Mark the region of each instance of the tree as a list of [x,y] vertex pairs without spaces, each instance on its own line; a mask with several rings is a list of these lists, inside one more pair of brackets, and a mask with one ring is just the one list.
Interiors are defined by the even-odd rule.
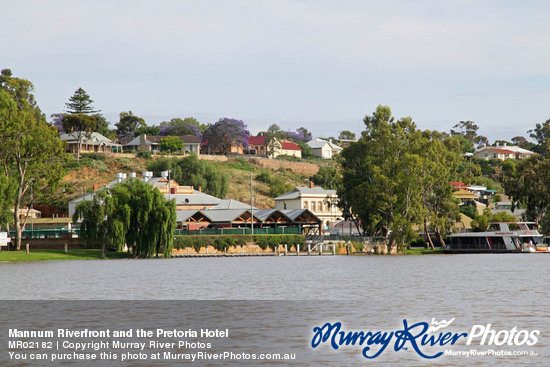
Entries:
[[192,186],[196,189],[201,188],[203,192],[216,197],[223,198],[227,195],[229,178],[217,169],[213,164],[207,161],[201,160],[193,153],[188,156],[181,159],[174,158],[170,159],[166,158],[161,158],[147,163],[147,169],[154,172],[157,177],[163,171],[170,170],[172,179],[182,185]]
[[63,175],[62,163],[65,157],[63,142],[58,139],[58,130],[54,127],[48,125],[44,116],[35,102],[32,83],[26,80],[12,77],[10,70],[2,70],[0,81],[0,142],[0,166],[3,171],[4,188],[8,179],[9,185],[15,185],[14,192],[4,203],[3,212],[7,205],[15,209],[13,215],[13,223],[15,228],[16,248],[20,250],[22,229],[26,223],[26,219],[21,223],[19,212],[26,194],[31,187],[39,188],[54,187]]
[[136,137],[140,135],[145,134],[149,136],[157,136],[161,133],[161,128],[158,126],[143,126],[139,128],[134,132],[134,136]]
[[282,148],[281,141],[286,138],[286,135],[280,128],[277,124],[273,124],[269,126],[268,130],[265,134],[266,137],[265,142],[268,157],[274,157],[276,152]]
[[550,118],[543,123],[537,123],[534,129],[528,131],[531,138],[535,139],[537,144],[533,147],[533,151],[534,151],[542,155],[546,155],[548,150],[550,146]]
[[117,128],[117,133],[119,137],[126,136],[134,136],[135,131],[139,128],[147,126],[143,118],[137,116],[132,113],[132,111],[127,112],[121,112],[119,116],[120,116],[120,121],[115,125]]
[[290,140],[297,144],[302,143],[306,143],[311,140],[312,140],[312,135],[306,128],[300,127],[302,128],[299,128],[295,131],[284,131],[285,135],[286,135],[286,139]]
[[171,135],[175,136],[190,135],[194,135],[201,136],[208,126],[204,124],[202,124],[196,119],[192,117],[188,117],[183,119],[179,118],[174,118],[167,122],[165,121],[160,124],[161,130],[161,135]]
[[301,148],[302,152],[302,158],[315,158],[315,154],[313,152],[312,148],[305,142],[300,142],[296,144]]
[[453,126],[453,128],[458,130],[451,129],[451,135],[456,136],[460,135],[464,137],[474,145],[478,147],[488,145],[489,143],[488,139],[484,136],[478,135],[477,132],[479,128],[473,121],[460,121],[459,123]]
[[[414,225],[433,221],[437,218],[450,217],[446,211],[450,193],[449,176],[452,169],[445,166],[456,166],[461,159],[456,140],[445,141],[445,135],[435,132],[420,132],[410,117],[395,120],[388,106],[379,106],[373,114],[364,118],[366,128],[358,142],[344,149],[338,158],[342,174],[342,186],[337,190],[341,207],[345,216],[361,223],[362,231],[371,234],[382,234],[388,238],[388,248],[393,247],[394,241],[403,244],[416,236]],[[446,200],[442,203],[429,203],[432,198],[443,193]]]
[[88,247],[101,246],[101,257],[105,258],[105,250],[107,246],[121,251],[125,245],[126,237],[126,233],[130,225],[130,208],[127,203],[119,202],[120,197],[111,195],[108,189],[104,189],[97,192],[90,201],[85,200],[77,205],[73,218],[73,222],[77,222],[82,219],[80,227],[80,236],[86,243]]
[[76,134],[77,140],[77,160],[79,160],[82,140],[85,136],[89,137],[92,131],[95,131],[99,122],[101,125],[102,131],[108,124],[106,121],[98,112],[92,105],[93,101],[89,96],[82,88],[78,88],[75,92],[74,95],[69,98],[69,102],[65,103],[67,109],[66,114],[54,115],[55,116],[59,116],[63,129],[66,133],[72,133]]
[[356,136],[356,134],[348,130],[344,130],[339,133],[339,139],[344,140],[355,140]]
[[159,147],[161,151],[166,152],[175,152],[180,151],[182,150],[184,146],[183,141],[179,138],[175,136],[170,136],[163,138],[160,140]]
[[535,144],[532,144],[534,143],[528,141],[525,137],[521,136],[516,136],[511,139],[512,143],[517,146],[524,149],[531,150],[534,148]]
[[83,229],[85,238],[93,243],[102,243],[102,254],[104,254],[105,244],[121,249],[125,242],[129,249],[135,257],[149,258],[156,254],[158,256],[162,247],[165,259],[170,256],[173,248],[173,232],[176,227],[176,208],[174,199],[169,201],[156,189],[149,184],[137,179],[131,179],[95,195],[94,201],[83,201],[77,206],[74,219],[82,218]]
[[506,194],[511,198],[514,206],[518,203],[526,205],[528,218],[530,220],[538,221],[547,213],[550,206],[550,157],[544,157],[541,155],[533,155],[525,159],[518,161],[508,160],[504,162],[502,166],[501,181]]
[[2,170],[0,173],[0,229],[5,229],[9,231],[9,227],[13,222],[13,214],[11,210],[13,206],[17,185],[13,178],[6,177],[4,172]]
[[244,149],[248,147],[248,143],[247,138],[251,135],[243,121],[234,119],[223,118],[206,129],[203,136],[203,141],[208,141],[209,149],[211,147],[216,149],[223,153],[226,153],[230,152],[233,145],[242,145]]
[[341,184],[341,176],[336,167],[332,166],[321,166],[319,170],[311,179],[316,185],[324,188],[325,189],[336,190]]
[[75,92],[73,96],[69,98],[69,102],[65,103],[67,108],[66,112],[70,114],[77,114],[75,115],[82,114],[87,115],[94,114],[101,111],[95,110],[92,105],[93,101],[90,97],[82,88],[78,88]]
[[97,124],[97,120],[92,116],[81,114],[66,114],[62,116],[62,122],[63,128],[66,133],[72,133],[76,135],[77,141],[77,161],[79,161],[81,149],[82,141],[84,137],[90,138],[92,130],[96,128]]

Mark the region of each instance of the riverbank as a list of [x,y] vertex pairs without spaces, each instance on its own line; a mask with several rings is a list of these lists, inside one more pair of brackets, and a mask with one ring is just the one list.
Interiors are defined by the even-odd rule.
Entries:
[[[0,262],[5,261],[13,262],[28,261],[64,260],[96,260],[101,259],[101,249],[69,249],[66,254],[63,249],[46,249],[42,250],[32,250],[28,255],[25,250],[17,251],[0,251]],[[126,252],[122,252],[106,251],[106,259],[114,259],[127,258],[128,256]]]
[[[74,249],[70,250],[66,253],[61,249],[45,249],[43,250],[32,250],[28,255],[24,250],[18,251],[0,251],[0,262],[11,262],[34,261],[61,260],[101,260],[101,251],[98,249]],[[422,248],[413,248],[406,251],[405,255],[416,255],[439,254],[444,254],[440,248],[434,250]],[[106,259],[121,259],[128,258],[128,254],[125,252],[106,251]],[[357,256],[359,253],[355,253]]]

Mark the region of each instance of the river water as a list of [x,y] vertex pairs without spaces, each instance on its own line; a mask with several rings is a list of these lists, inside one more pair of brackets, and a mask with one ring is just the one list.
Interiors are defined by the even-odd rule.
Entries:
[[[475,350],[511,350],[534,353],[539,356],[487,356],[469,357],[445,356],[432,360],[423,359],[414,351],[393,351],[393,343],[377,360],[392,364],[487,365],[548,365],[550,361],[550,296],[548,292],[550,254],[466,254],[460,255],[397,256],[258,257],[216,258],[186,258],[163,260],[52,261],[46,262],[0,263],[0,270],[2,307],[88,309],[87,305],[112,309],[111,320],[102,313],[102,322],[117,322],[119,305],[135,305],[134,322],[148,326],[143,309],[164,309],[168,313],[179,307],[186,308],[189,317],[198,322],[230,322],[232,328],[241,331],[259,327],[268,337],[275,329],[284,334],[276,337],[276,341],[295,351],[302,359],[293,365],[360,365],[370,362],[361,356],[361,347],[335,349],[323,344],[315,350],[310,347],[313,327],[340,320],[349,330],[403,330],[403,319],[410,323],[449,320],[455,318],[449,331],[470,333],[473,325],[491,325],[492,330],[540,330],[536,345],[510,346],[481,346],[478,339]],[[461,341],[451,348],[468,351],[473,347]],[[60,302],[60,300],[90,300],[85,303]],[[8,300],[42,300],[38,302],[5,302]],[[289,332],[293,334],[294,342],[287,346]],[[97,304],[92,300],[120,300]],[[51,316],[63,320],[63,315]]]

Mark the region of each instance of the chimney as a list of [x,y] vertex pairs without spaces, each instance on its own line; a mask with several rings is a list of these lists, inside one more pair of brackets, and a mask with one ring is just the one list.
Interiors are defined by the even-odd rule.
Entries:
[[313,180],[310,180],[309,183],[309,188],[312,189],[314,188],[314,184]]
[[97,191],[99,189],[99,185],[100,184],[94,183],[93,187],[93,191]]
[[199,186],[198,189],[199,192],[202,192],[202,186]]

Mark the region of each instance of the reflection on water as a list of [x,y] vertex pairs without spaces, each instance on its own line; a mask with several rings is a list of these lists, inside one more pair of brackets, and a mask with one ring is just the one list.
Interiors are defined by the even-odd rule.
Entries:
[[[549,254],[474,254],[468,255],[394,256],[364,256],[215,258],[188,258],[161,260],[67,261],[0,264],[0,278],[2,282],[1,300],[33,299],[38,300],[131,300],[288,300],[286,309],[280,311],[281,303],[274,309],[265,309],[263,305],[251,302],[245,314],[231,314],[232,320],[257,314],[286,326],[296,307],[302,307],[297,315],[317,315],[321,320],[304,319],[299,327],[313,328],[312,322],[347,320],[349,329],[362,330],[394,330],[402,326],[403,319],[415,322],[457,318],[453,324],[457,329],[469,331],[472,325],[492,323],[494,329],[540,329],[541,333],[538,345],[529,348],[542,354],[536,359],[524,357],[514,359],[512,364],[507,358],[453,359],[449,357],[434,362],[441,365],[487,365],[544,365],[550,355],[550,298],[547,291]],[[412,353],[396,353],[392,351],[385,360],[408,364],[425,364]],[[356,358],[356,350],[346,350],[339,354],[352,354]],[[298,302],[294,300],[317,300],[321,302]],[[360,357],[354,361],[365,363]]]

